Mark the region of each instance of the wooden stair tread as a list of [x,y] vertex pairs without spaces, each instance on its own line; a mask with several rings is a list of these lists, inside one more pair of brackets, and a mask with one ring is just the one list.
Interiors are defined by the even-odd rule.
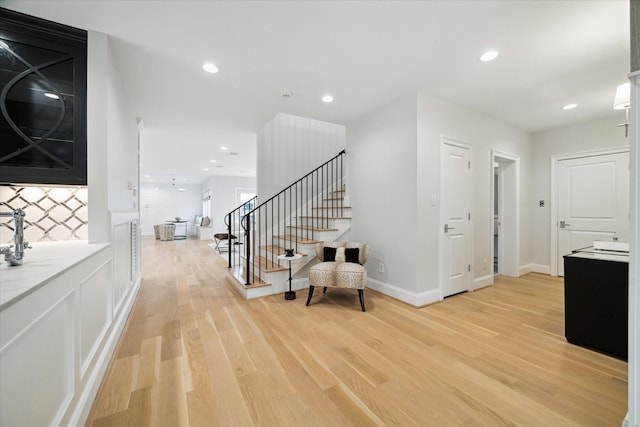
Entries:
[[253,273],[251,273],[253,281],[251,285],[245,285],[246,270],[242,265],[238,265],[233,267],[231,271],[231,275],[243,285],[247,289],[257,288],[267,286],[271,286],[271,284],[265,282],[260,279]]
[[344,200],[344,197],[330,197],[329,198],[325,198],[322,200],[326,201],[339,200]]
[[281,239],[301,244],[313,244],[320,243],[323,241],[319,240],[316,240],[304,239],[301,237],[292,236],[286,235],[278,235],[274,237]]
[[338,228],[326,228],[307,226],[287,226],[287,228],[302,230],[315,231],[338,231]]
[[[268,245],[264,246],[260,246],[260,249],[262,249],[266,251],[275,253],[278,255],[285,255],[285,250],[286,248],[280,246],[274,245]],[[304,257],[308,256],[308,254],[300,252],[295,252],[295,254],[300,255]]]

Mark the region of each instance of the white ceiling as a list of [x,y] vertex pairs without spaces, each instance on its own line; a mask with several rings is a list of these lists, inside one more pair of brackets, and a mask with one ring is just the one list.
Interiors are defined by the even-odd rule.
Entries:
[[[200,184],[210,175],[255,176],[256,132],[279,111],[346,125],[351,121],[411,92],[423,91],[533,132],[615,114],[612,104],[616,86],[626,81],[629,70],[629,0],[431,1],[114,1],[0,0],[2,6],[80,28],[99,31],[113,36],[113,50],[136,115],[143,118],[141,173],[150,175],[154,182],[170,182],[173,173],[177,183]],[[488,48],[498,49],[500,56],[492,63],[481,63],[477,58]],[[205,61],[215,62],[221,72],[208,75],[200,68]],[[331,93],[336,100],[331,104],[320,102],[324,93]],[[562,105],[577,102],[578,108],[564,112]],[[218,149],[222,144],[239,155],[233,156]],[[290,100],[280,97],[285,90],[294,93]]]

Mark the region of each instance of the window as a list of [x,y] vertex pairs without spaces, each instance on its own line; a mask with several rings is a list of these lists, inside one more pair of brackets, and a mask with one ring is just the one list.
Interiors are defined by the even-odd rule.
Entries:
[[[246,203],[241,214],[243,216],[255,208],[255,189],[236,189],[236,205],[240,206]],[[252,214],[252,220],[255,218]],[[246,202],[252,201],[249,203]]]
[[211,218],[211,190],[208,190],[203,193],[202,198],[202,216]]

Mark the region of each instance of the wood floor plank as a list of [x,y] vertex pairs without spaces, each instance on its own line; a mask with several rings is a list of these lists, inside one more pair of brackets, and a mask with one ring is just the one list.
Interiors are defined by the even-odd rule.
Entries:
[[366,312],[360,312],[357,293],[351,290],[316,291],[309,307],[305,306],[306,298],[287,301],[280,295],[245,301],[229,282],[225,261],[204,240],[160,241],[144,238],[143,243],[143,280],[141,289],[88,418],[86,426],[225,426],[490,426],[509,425],[620,426],[627,409],[627,362],[567,343],[564,334],[563,279],[535,273],[518,278],[496,277],[494,286],[453,296],[419,309],[369,289],[365,290]]

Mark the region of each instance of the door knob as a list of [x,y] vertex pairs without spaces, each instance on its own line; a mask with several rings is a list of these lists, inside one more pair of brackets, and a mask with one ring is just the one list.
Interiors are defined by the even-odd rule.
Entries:
[[448,223],[447,225],[446,223],[444,226],[444,231],[446,234],[449,230],[453,230],[454,229],[453,227],[449,227]]
[[567,223],[563,220],[561,221],[560,222],[560,228],[562,229],[568,226],[569,226],[571,225]]

